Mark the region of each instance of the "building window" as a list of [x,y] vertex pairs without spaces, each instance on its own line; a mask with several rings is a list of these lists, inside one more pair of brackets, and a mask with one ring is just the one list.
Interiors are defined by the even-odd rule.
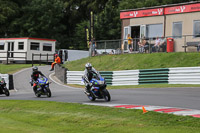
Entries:
[[18,50],[24,50],[24,42],[18,42]]
[[146,37],[148,38],[152,38],[159,37],[163,36],[163,24],[153,24],[149,25],[146,25]]
[[200,20],[195,20],[193,24],[193,33],[194,37],[200,37]]
[[52,51],[52,44],[50,43],[43,43],[43,51]]
[[5,43],[4,42],[0,42],[0,50],[4,50],[4,47]]
[[30,50],[38,50],[39,52],[39,43],[35,42],[31,42],[31,45]]
[[173,25],[173,37],[176,38],[181,38],[182,36],[182,22],[174,22]]

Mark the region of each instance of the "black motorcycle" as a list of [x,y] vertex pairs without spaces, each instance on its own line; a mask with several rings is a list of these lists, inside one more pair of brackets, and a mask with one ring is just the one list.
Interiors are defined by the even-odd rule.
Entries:
[[0,96],[2,94],[6,94],[4,95],[9,96],[10,95],[9,91],[6,86],[6,83],[4,79],[0,77]]

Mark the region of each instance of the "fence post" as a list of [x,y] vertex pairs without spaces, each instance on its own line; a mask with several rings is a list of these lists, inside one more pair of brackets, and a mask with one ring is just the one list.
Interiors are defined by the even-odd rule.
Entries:
[[186,36],[184,36],[184,51],[186,54]]
[[6,64],[8,64],[8,60],[9,52],[7,50],[7,60]]
[[106,52],[106,40],[105,42],[105,54]]
[[41,67],[41,52],[40,55],[40,60],[39,64]]
[[48,52],[47,54],[47,66],[48,64]]
[[25,62],[27,65],[27,52],[25,52]]
[[34,53],[32,53],[32,66],[33,68],[33,63],[34,57]]
[[152,49],[153,45],[151,48],[151,38],[148,40],[150,40],[149,45],[149,53],[152,53]]

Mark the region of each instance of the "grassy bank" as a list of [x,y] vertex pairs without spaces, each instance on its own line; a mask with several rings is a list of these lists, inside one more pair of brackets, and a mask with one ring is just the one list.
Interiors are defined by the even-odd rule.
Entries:
[[32,67],[32,64],[11,64],[7,65],[3,64],[0,64],[0,73],[5,74],[12,74],[24,68]]
[[156,133],[154,132],[163,133],[174,133],[178,132],[185,133],[195,133],[200,131],[200,119],[191,117],[176,116],[169,114],[165,114],[153,112],[149,112],[145,114],[142,114],[142,110],[136,110],[115,108],[105,107],[92,106],[76,104],[68,103],[51,102],[43,101],[4,101],[4,100],[0,102],[0,124],[1,132],[21,132],[25,133],[44,132],[80,132],[84,133],[103,132],[129,132]]
[[127,70],[143,69],[160,68],[179,67],[185,67],[200,66],[200,59],[199,61],[200,54],[198,53],[153,53],[151,54],[134,54],[114,55],[109,55],[86,58],[80,60],[68,62],[68,63],[64,65],[67,68],[72,71],[84,70],[84,67],[87,62],[89,62],[99,71],[108,71]]

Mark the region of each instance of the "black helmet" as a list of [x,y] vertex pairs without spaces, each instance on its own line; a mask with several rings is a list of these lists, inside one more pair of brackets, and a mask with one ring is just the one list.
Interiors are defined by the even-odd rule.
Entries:
[[37,71],[38,69],[37,65],[36,67],[35,65],[32,69],[33,71]]
[[89,71],[93,70],[92,69],[92,65],[89,63],[88,62],[85,66],[85,68]]

